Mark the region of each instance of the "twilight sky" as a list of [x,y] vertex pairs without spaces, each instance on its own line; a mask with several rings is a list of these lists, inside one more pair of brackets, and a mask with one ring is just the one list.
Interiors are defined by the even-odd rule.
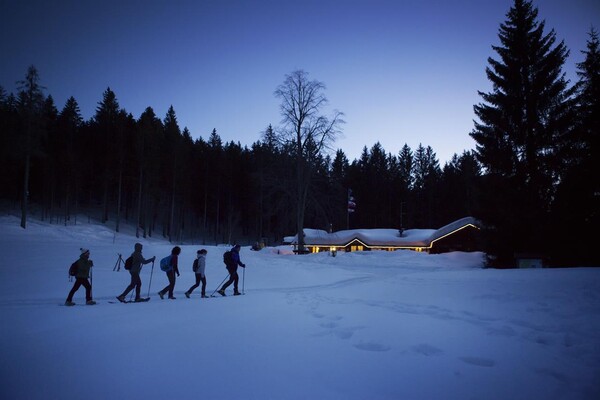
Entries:
[[[224,141],[233,140],[247,146],[258,140],[268,124],[280,125],[279,100],[272,94],[288,73],[301,68],[325,85],[330,108],[345,112],[344,134],[333,147],[342,149],[350,161],[359,158],[364,145],[370,148],[379,141],[388,153],[397,154],[405,142],[414,150],[421,143],[434,149],[442,165],[453,156],[476,146],[468,134],[473,129],[473,105],[481,101],[476,91],[491,91],[485,73],[488,57],[499,58],[490,46],[499,44],[498,30],[514,0],[300,0],[200,0],[194,1],[116,0],[0,0],[0,86],[16,94],[16,82],[23,79],[29,65],[36,65],[47,94],[52,94],[59,112],[70,95],[78,101],[84,120],[92,117],[106,87],[113,89],[121,106],[137,118],[150,105],[161,120],[173,104],[181,129],[187,126],[193,136],[207,139],[214,127]],[[575,63],[582,61],[591,25],[600,31],[600,0],[534,0],[548,32],[553,28],[572,53],[564,69],[572,83],[576,80]]]

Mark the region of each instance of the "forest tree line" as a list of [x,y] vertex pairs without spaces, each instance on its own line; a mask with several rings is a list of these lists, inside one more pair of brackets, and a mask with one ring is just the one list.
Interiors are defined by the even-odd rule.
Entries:
[[[12,208],[22,207],[22,227],[26,226],[27,207],[32,206],[40,218],[55,223],[72,224],[81,214],[113,225],[118,232],[122,223],[135,224],[137,236],[162,236],[174,242],[217,243],[251,243],[264,240],[269,244],[281,243],[283,237],[298,233],[298,156],[311,172],[302,221],[304,227],[337,231],[349,228],[437,228],[465,216],[476,216],[482,223],[483,244],[491,265],[508,266],[518,252],[542,253],[552,264],[587,265],[599,262],[588,233],[597,228],[600,192],[599,181],[600,52],[597,32],[592,27],[582,62],[577,64],[578,81],[573,84],[566,80],[563,70],[569,51],[562,41],[557,43],[554,31],[547,32],[531,2],[516,0],[499,32],[500,45],[493,47],[500,59],[489,58],[486,73],[494,88],[490,93],[480,93],[483,102],[474,106],[477,121],[470,135],[476,142],[476,149],[457,154],[441,167],[433,148],[422,144],[414,149],[405,144],[397,154],[387,152],[379,142],[364,148],[360,158],[350,161],[342,150],[331,153],[321,149],[299,154],[294,142],[284,140],[277,127],[266,124],[260,139],[248,147],[232,141],[224,144],[215,128],[207,138],[194,138],[187,128],[181,129],[173,106],[161,117],[149,106],[137,119],[120,106],[116,95],[109,87],[102,94],[94,115],[88,121],[82,118],[76,98],[70,97],[59,111],[51,95],[45,94],[37,68],[30,66],[15,95],[0,88],[0,169],[0,197]],[[349,189],[357,203],[356,212],[348,214],[347,206]]]
[[[2,93],[0,115],[2,127],[2,174],[1,195],[13,208],[21,205],[26,145],[31,148],[29,200],[36,208],[39,217],[52,223],[69,224],[79,215],[87,215],[104,223],[111,221],[118,231],[121,222],[138,223],[140,236],[160,235],[176,242],[190,240],[214,243],[266,239],[271,242],[280,242],[284,236],[295,234],[294,156],[289,144],[281,144],[272,126],[267,126],[260,139],[249,148],[236,142],[223,143],[215,128],[207,138],[193,139],[187,128],[181,129],[172,106],[161,119],[150,106],[137,119],[119,105],[116,95],[109,87],[102,95],[94,116],[87,121],[83,120],[76,100],[71,96],[59,112],[51,96],[39,95],[30,143],[25,142],[25,91],[16,96]],[[398,155],[387,153],[377,142],[370,149],[364,148],[361,158],[350,162],[342,150],[315,158],[305,227],[337,230],[360,227],[435,227],[472,213],[473,197],[469,188],[480,171],[473,154],[469,152],[456,156],[442,170],[433,148],[420,145],[414,151],[406,144]],[[360,205],[348,219],[347,205],[349,187]],[[438,193],[450,198],[452,190],[466,195],[461,199],[455,197],[442,208],[436,200]],[[27,73],[29,79],[41,86],[34,66]]]

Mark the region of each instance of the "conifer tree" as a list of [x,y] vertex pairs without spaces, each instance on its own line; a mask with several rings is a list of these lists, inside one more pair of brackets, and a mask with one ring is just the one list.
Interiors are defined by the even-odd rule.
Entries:
[[103,193],[101,222],[104,223],[108,220],[109,198],[111,185],[115,177],[113,175],[115,163],[117,159],[117,155],[115,146],[117,133],[117,120],[120,108],[114,92],[109,87],[104,91],[102,101],[98,103],[93,122],[98,138],[102,138],[99,142],[96,150],[99,157],[99,161],[103,167],[101,187],[103,188]]
[[348,210],[348,189],[350,189],[348,176],[349,162],[343,150],[338,149],[331,166],[330,178],[331,182],[330,187],[332,192],[333,204],[333,214],[330,218],[334,227],[339,229],[346,226]]
[[176,113],[172,105],[169,108],[163,121],[165,139],[166,141],[166,152],[165,169],[167,173],[165,176],[166,188],[170,194],[168,218],[165,227],[165,236],[169,236],[169,242],[175,240],[175,236],[179,230],[179,224],[176,223],[175,216],[177,201],[176,202],[179,186],[179,175],[180,161],[178,158],[180,151],[181,131],[177,121]]
[[[553,232],[570,232],[575,226],[581,232],[592,232],[600,222],[600,195],[600,181],[597,176],[600,166],[600,45],[597,31],[592,28],[590,32],[586,50],[582,52],[586,58],[576,66],[579,79],[577,86],[577,125],[563,145],[562,155],[565,161],[565,170],[561,177],[553,207]],[[597,265],[598,258],[593,235],[580,235],[576,238],[571,235],[556,235],[552,248],[558,251],[554,258],[561,264],[568,262],[580,265]],[[574,253],[569,250],[576,247],[580,250]]]
[[37,163],[38,167],[34,169],[37,173],[33,175],[42,181],[37,186],[43,188],[43,194],[40,200],[43,204],[41,219],[43,220],[47,218],[52,219],[55,211],[56,199],[60,190],[59,183],[61,179],[58,173],[58,167],[59,161],[56,156],[58,148],[62,145],[59,140],[57,129],[58,111],[54,103],[52,96],[48,95],[43,103],[42,117],[43,131],[42,138],[44,156],[39,158]]
[[[578,69],[577,73],[580,79],[577,86],[578,92],[577,97],[578,109],[578,113],[581,117],[580,131],[580,136],[574,139],[581,144],[575,147],[582,149],[579,159],[579,163],[590,163],[588,170],[589,174],[600,170],[600,41],[598,33],[593,27],[589,33],[589,39],[587,43],[587,50],[582,52],[585,56],[584,61],[576,65]],[[594,179],[596,186],[591,188],[592,192],[599,193],[600,191],[598,180]],[[583,178],[592,178],[591,174]]]
[[138,164],[138,187],[136,237],[140,236],[139,228],[142,228],[142,236],[145,238],[152,235],[153,228],[151,216],[160,199],[160,175],[161,165],[160,154],[163,147],[162,139],[163,137],[163,127],[162,122],[156,115],[154,111],[151,107],[147,107],[140,117],[137,123],[137,133],[134,148],[134,152],[135,158]]
[[39,149],[39,141],[44,129],[42,117],[44,101],[43,88],[40,84],[40,78],[37,69],[33,65],[28,68],[28,70],[24,80],[18,82],[19,88],[19,92],[18,107],[20,118],[23,123],[23,134],[22,139],[19,143],[24,160],[24,167],[21,206],[21,228],[26,228],[29,199],[31,160],[33,153]]
[[489,195],[486,201],[485,210],[480,216],[486,226],[492,227],[488,243],[497,245],[486,249],[503,264],[511,263],[514,251],[543,251],[545,234],[549,230],[544,226],[556,183],[558,166],[557,146],[569,131],[572,90],[567,88],[567,82],[562,67],[569,53],[563,41],[557,44],[554,30],[544,34],[545,22],[537,19],[538,11],[530,1],[515,0],[499,30],[500,45],[491,47],[497,52],[499,59],[489,58],[486,73],[494,88],[490,93],[479,92],[483,102],[473,107],[478,119],[471,134],[476,143],[477,156],[486,173],[483,190]]
[[72,201],[75,199],[75,208],[77,204],[77,195],[80,185],[79,180],[81,176],[81,166],[76,165],[82,156],[76,144],[83,122],[79,106],[75,98],[71,96],[66,102],[58,117],[58,134],[62,145],[58,152],[57,156],[60,164],[60,175],[64,180],[64,224],[67,225],[67,222],[70,218]]

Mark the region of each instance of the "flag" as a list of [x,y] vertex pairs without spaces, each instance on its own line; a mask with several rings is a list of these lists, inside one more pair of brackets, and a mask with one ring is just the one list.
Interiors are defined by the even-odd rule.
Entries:
[[352,194],[352,190],[350,189],[348,189],[348,198],[347,209],[348,213],[350,213],[355,212],[356,204],[355,200]]

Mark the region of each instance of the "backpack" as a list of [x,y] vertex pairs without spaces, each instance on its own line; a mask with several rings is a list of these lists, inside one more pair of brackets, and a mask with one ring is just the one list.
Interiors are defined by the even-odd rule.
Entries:
[[125,260],[124,267],[125,270],[131,270],[132,264],[132,255]]
[[198,259],[195,259],[193,263],[193,272],[197,272],[198,268]]
[[172,256],[170,255],[166,257],[162,259],[161,258],[160,265],[161,270],[166,272],[171,270],[172,268],[171,262]]
[[226,251],[223,255],[223,261],[227,267],[231,266],[233,263],[233,259],[231,253],[231,251]]
[[78,271],[78,261],[76,261],[71,264],[71,265],[68,272],[70,277],[76,276]]

